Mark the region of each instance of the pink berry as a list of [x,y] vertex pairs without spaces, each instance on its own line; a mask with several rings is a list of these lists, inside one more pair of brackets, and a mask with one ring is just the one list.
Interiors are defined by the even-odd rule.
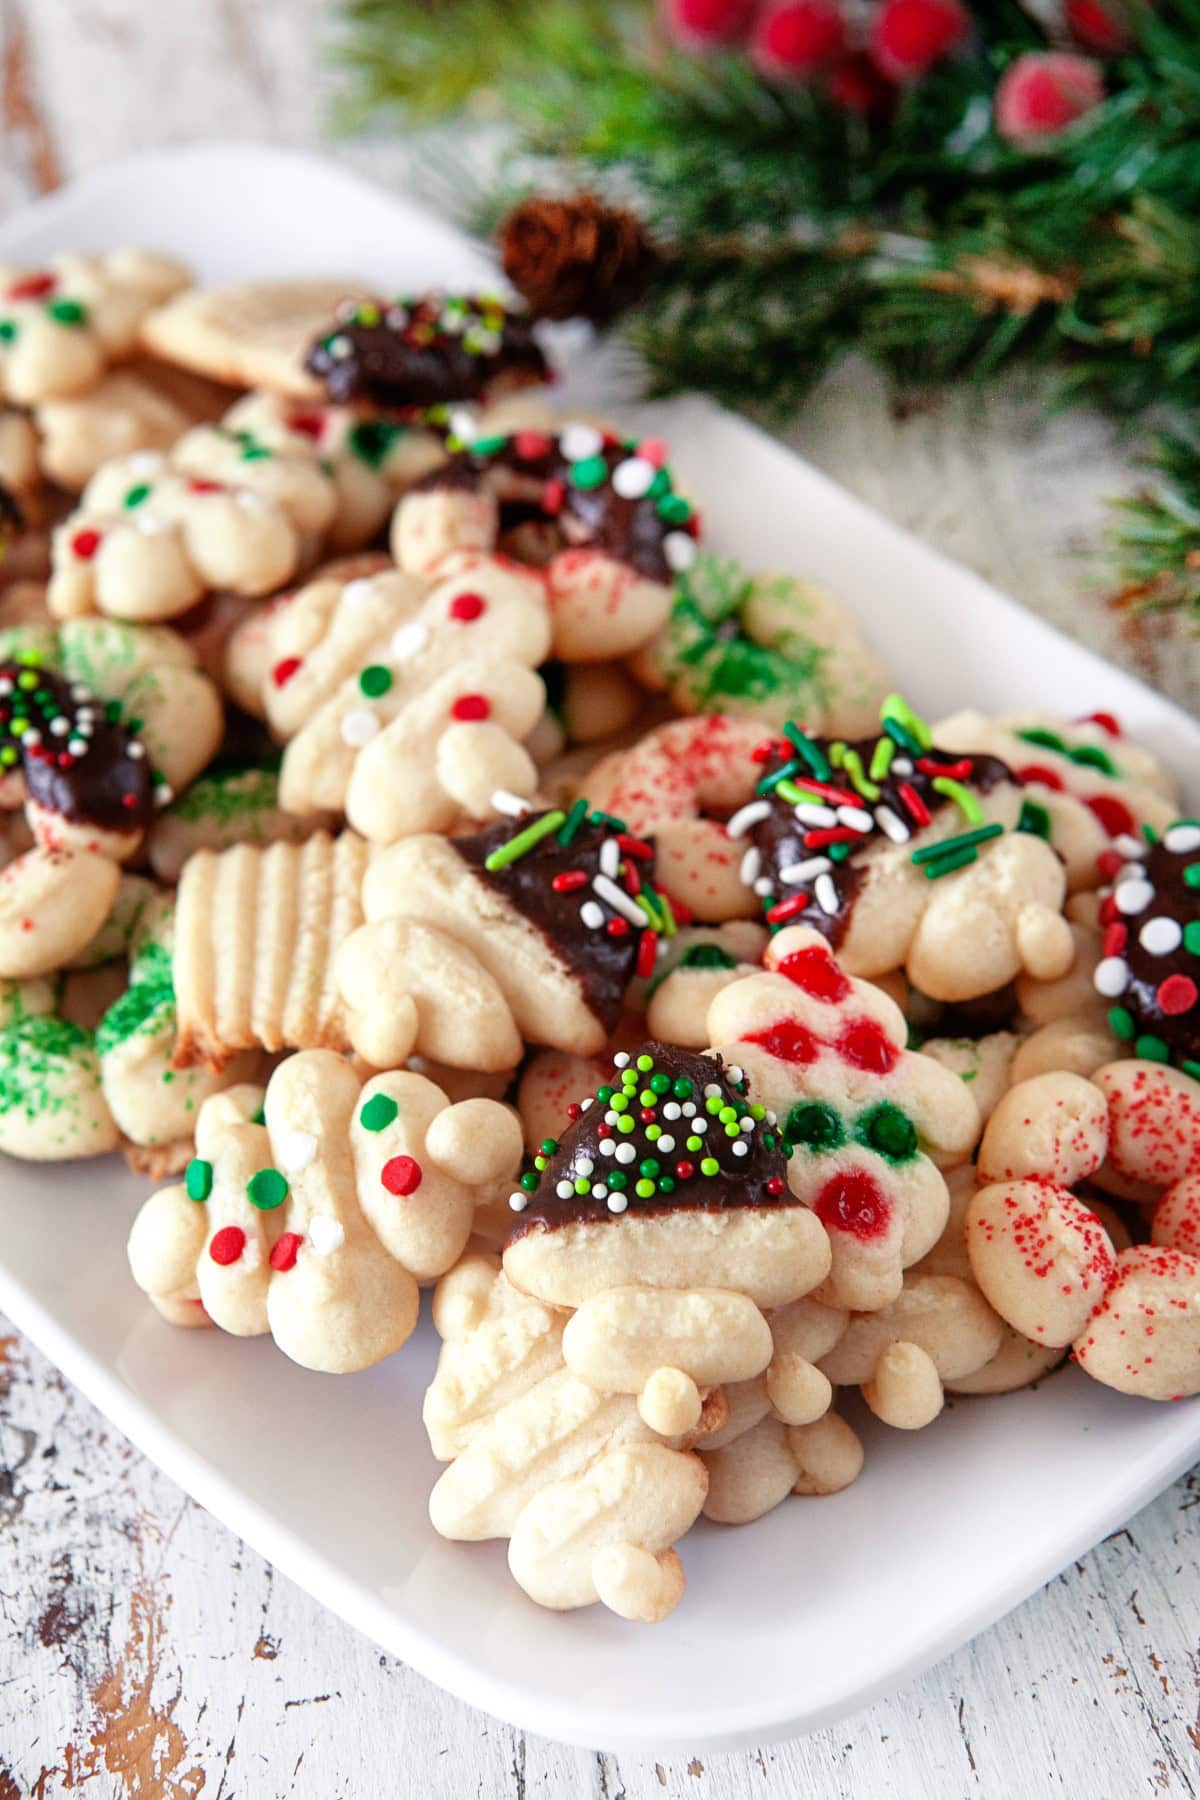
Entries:
[[969,17],[960,0],[885,0],[872,19],[870,42],[871,55],[878,68],[891,80],[902,82],[918,79],[962,42],[969,28]]
[[1065,0],[1064,11],[1065,20],[1073,36],[1086,47],[1101,54],[1116,54],[1128,48],[1133,41],[1129,26],[1127,9],[1122,0]]
[[1023,146],[1057,133],[1087,113],[1103,99],[1103,79],[1099,68],[1091,59],[1065,52],[1032,52],[1018,57],[1009,67],[997,88],[994,105],[996,128],[1000,136],[1010,143]]
[[759,73],[769,80],[802,80],[830,65],[844,51],[846,38],[845,22],[835,0],[788,0],[768,7],[758,18],[750,43],[750,57]]
[[854,53],[841,62],[830,74],[827,84],[828,97],[837,107],[865,118],[879,118],[887,115],[892,106],[896,90],[882,75],[865,54]]
[[662,12],[670,35],[683,48],[701,51],[731,44],[743,39],[749,28],[754,9],[754,0],[662,0]]

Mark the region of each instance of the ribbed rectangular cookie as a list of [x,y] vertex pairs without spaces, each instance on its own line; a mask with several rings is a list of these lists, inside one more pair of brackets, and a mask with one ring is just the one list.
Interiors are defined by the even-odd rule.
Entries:
[[202,1063],[219,1070],[244,1048],[349,1050],[332,964],[339,946],[363,921],[360,889],[370,850],[364,840],[349,831],[333,837],[321,831],[300,844],[238,845],[224,852],[200,851],[188,859],[178,890],[174,958],[178,1027],[174,1064],[181,1069]]

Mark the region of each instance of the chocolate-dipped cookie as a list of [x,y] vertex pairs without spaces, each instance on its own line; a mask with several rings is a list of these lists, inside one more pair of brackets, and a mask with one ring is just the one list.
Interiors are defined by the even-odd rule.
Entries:
[[305,368],[324,382],[328,397],[337,403],[364,402],[386,409],[410,411],[487,398],[512,388],[548,381],[550,372],[527,315],[511,310],[495,297],[433,293],[378,302],[346,302],[331,328],[319,336],[306,355]]
[[1139,1059],[1170,1063],[1200,1080],[1200,821],[1182,819],[1169,826],[1157,842],[1133,845],[1101,907],[1100,921],[1104,929],[1103,954],[1093,976],[1097,992],[1112,1003],[1107,1019],[1117,1037],[1130,1043]]

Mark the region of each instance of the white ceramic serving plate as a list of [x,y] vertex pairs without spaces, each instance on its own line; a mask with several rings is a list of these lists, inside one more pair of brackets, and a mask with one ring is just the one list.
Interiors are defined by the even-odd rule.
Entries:
[[[1031,1393],[953,1405],[931,1429],[911,1437],[869,1424],[866,1471],[855,1487],[829,1501],[792,1501],[741,1532],[701,1526],[683,1544],[689,1591],[675,1616],[654,1630],[630,1626],[599,1609],[554,1616],[530,1604],[508,1577],[503,1545],[451,1546],[432,1534],[425,1505],[436,1471],[420,1423],[420,1400],[437,1352],[430,1324],[390,1363],[355,1378],[317,1377],[289,1363],[271,1344],[167,1327],[132,1286],[124,1257],[126,1230],[145,1188],[117,1164],[40,1169],[7,1163],[0,1178],[0,1305],[144,1452],[274,1564],[387,1649],[473,1704],[547,1736],[605,1749],[731,1748],[820,1726],[894,1688],[998,1618],[1162,1489],[1200,1454],[1200,1403],[1155,1407],[1120,1398],[1069,1369]],[[969,702],[997,710],[1030,704],[1068,715],[1108,707],[1182,772],[1200,768],[1200,726],[875,514],[763,434],[697,399],[640,412],[673,442],[677,467],[702,500],[713,547],[816,577],[850,600],[919,707],[945,711]],[[140,241],[187,257],[205,280],[345,271],[393,287],[479,280],[488,272],[474,246],[415,208],[315,158],[228,144],[169,151],[118,164],[30,208],[0,230],[0,257],[35,258],[63,247],[99,248]]]

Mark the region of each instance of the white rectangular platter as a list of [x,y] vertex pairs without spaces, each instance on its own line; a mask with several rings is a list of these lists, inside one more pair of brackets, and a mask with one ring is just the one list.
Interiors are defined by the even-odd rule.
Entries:
[[[689,1589],[677,1614],[655,1629],[628,1626],[599,1608],[560,1616],[537,1610],[508,1578],[503,1545],[455,1546],[436,1539],[427,1521],[427,1495],[437,1472],[420,1423],[420,1400],[437,1352],[429,1322],[396,1358],[365,1375],[332,1379],[301,1371],[266,1342],[171,1330],[131,1285],[123,1243],[145,1188],[117,1164],[0,1170],[0,1305],[137,1446],[274,1564],[382,1646],[469,1702],[549,1737],[607,1750],[726,1749],[823,1725],[903,1682],[1002,1615],[1153,1496],[1200,1455],[1200,1403],[1153,1407],[1117,1397],[1068,1369],[1030,1393],[953,1405],[931,1429],[911,1437],[867,1424],[867,1469],[855,1487],[828,1501],[791,1501],[740,1532],[701,1525],[682,1545]],[[639,411],[671,440],[682,479],[701,499],[713,548],[822,580],[853,605],[919,707],[943,712],[968,703],[995,710],[1034,705],[1067,715],[1109,708],[1189,779],[1200,766],[1200,726],[893,526],[753,428],[697,399]],[[30,260],[60,249],[146,243],[186,257],[204,279],[345,272],[392,289],[487,279],[478,249],[422,212],[319,160],[255,146],[212,145],[160,153],[114,166],[34,206],[0,230],[0,256]]]

